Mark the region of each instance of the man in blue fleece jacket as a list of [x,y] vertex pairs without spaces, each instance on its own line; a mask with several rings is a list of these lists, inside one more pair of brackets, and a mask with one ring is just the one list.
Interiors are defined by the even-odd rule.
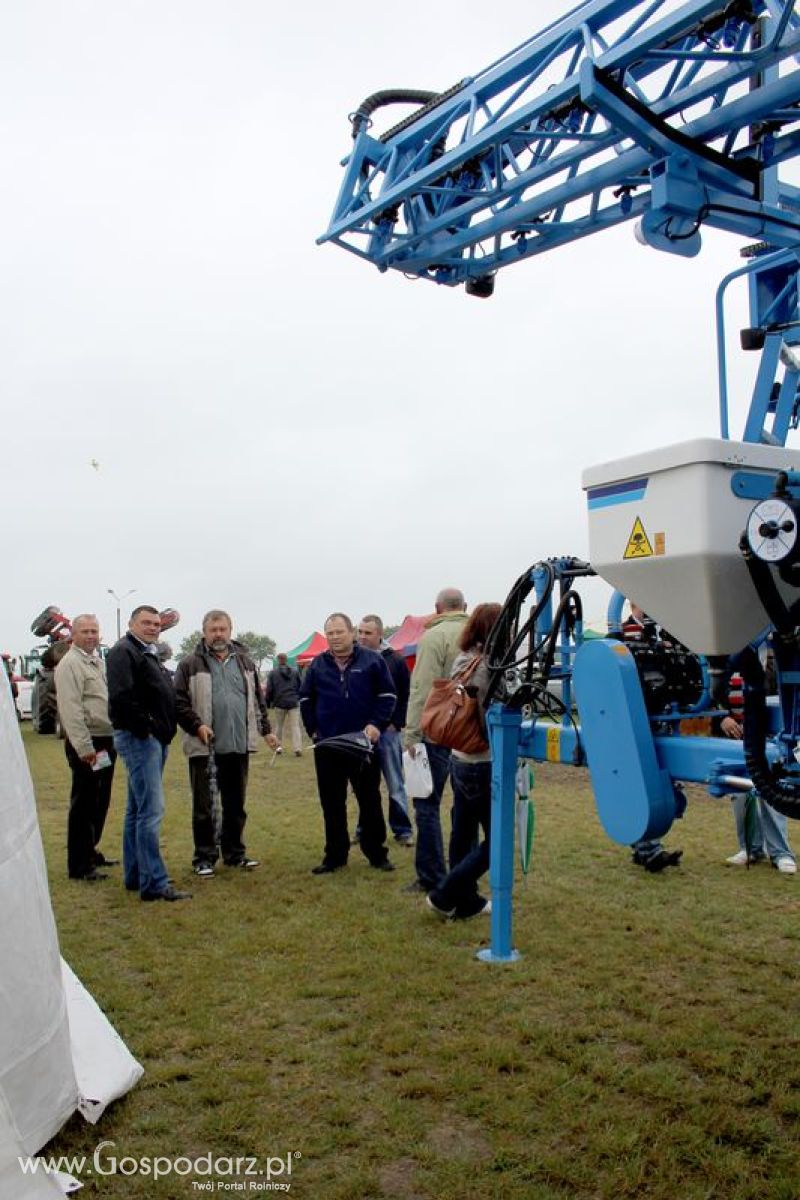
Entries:
[[380,765],[377,753],[361,755],[319,744],[326,739],[349,733],[363,733],[374,746],[390,721],[397,699],[390,673],[381,655],[356,645],[353,623],[345,613],[332,613],[325,622],[324,631],[330,648],[315,658],[306,670],[301,688],[300,707],[304,725],[315,746],[315,767],[325,829],[325,848],[322,862],[312,870],[315,875],[331,873],[347,865],[350,841],[347,825],[346,799],[348,783],[352,786],[359,807],[360,845],[371,866],[386,872],[394,869],[388,858],[385,842],[386,832],[380,797]]

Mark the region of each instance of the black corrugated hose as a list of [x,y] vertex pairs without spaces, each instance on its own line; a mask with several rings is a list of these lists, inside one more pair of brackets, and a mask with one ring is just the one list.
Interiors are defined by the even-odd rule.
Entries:
[[[765,674],[757,653],[751,646],[732,659],[733,667],[741,673],[745,684],[743,743],[746,768],[760,797],[781,814],[794,819],[800,819],[800,780],[787,775],[782,764],[770,765],[766,753],[768,731]],[[794,614],[787,607],[779,593],[769,566],[754,556],[744,534],[739,545],[758,595],[777,634],[775,649],[779,669],[785,645],[796,642]]]
[[424,105],[438,98],[439,93],[429,91],[413,89],[387,89],[372,94],[365,99],[351,117],[352,135],[355,139],[363,128],[369,123],[372,113],[381,107],[397,103],[415,103]]

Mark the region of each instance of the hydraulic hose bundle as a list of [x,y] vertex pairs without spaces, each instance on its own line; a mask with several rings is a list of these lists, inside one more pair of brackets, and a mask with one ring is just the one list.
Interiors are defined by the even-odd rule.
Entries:
[[795,819],[800,818],[800,778],[787,775],[783,764],[770,765],[766,755],[766,745],[768,733],[765,674],[757,653],[751,646],[734,658],[733,665],[741,674],[745,684],[745,693],[743,731],[743,747],[747,771],[760,797],[778,812]]
[[[550,715],[563,714],[567,709],[548,687],[562,630],[573,631],[582,618],[582,602],[577,592],[566,586],[565,581],[574,576],[593,574],[591,567],[577,560],[568,560],[568,566],[548,560],[535,564],[520,576],[511,589],[487,641],[485,656],[491,680],[486,700],[499,699],[513,707],[531,706],[535,712]],[[549,629],[537,639],[537,624],[550,603],[557,578],[561,580],[563,590]],[[538,585],[537,598],[527,617],[523,617],[523,607],[530,593]]]
[[[760,796],[777,811],[789,817],[800,819],[800,776],[782,763],[770,765],[766,753],[768,730],[765,677],[757,652],[750,647],[732,660],[744,679],[745,690],[743,746],[748,773]],[[788,606],[779,592],[769,561],[755,553],[752,543],[752,515],[747,531],[741,535],[740,548],[758,596],[775,630],[775,656],[780,681],[782,667],[796,674],[797,662],[799,600]],[[786,697],[782,696],[784,716],[787,720],[798,717],[795,703],[786,703]],[[794,681],[787,685],[791,690],[791,701],[799,695]]]

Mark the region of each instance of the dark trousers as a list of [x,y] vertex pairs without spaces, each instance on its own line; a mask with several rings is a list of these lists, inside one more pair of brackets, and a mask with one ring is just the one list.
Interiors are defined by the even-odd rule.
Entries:
[[101,838],[110,802],[116,755],[112,737],[93,737],[93,744],[96,751],[107,750],[112,763],[110,767],[95,771],[81,760],[68,740],[65,741],[65,754],[72,773],[67,843],[68,873],[71,878],[80,878],[92,871],[97,863],[96,850]]
[[220,795],[222,813],[221,846],[217,847],[214,825],[212,799],[210,794],[208,776],[208,757],[198,756],[189,758],[189,768],[193,807],[192,821],[194,845],[193,864],[217,862],[221,847],[222,859],[230,865],[245,859],[243,836],[246,820],[245,802],[249,764],[249,754],[219,754],[215,755],[217,771],[217,783]]
[[[434,904],[443,909],[455,909],[457,917],[469,917],[480,911],[486,902],[478,891],[478,880],[488,871],[490,854],[491,762],[466,762],[453,756],[451,766],[451,780],[454,792],[453,835],[451,842],[451,856],[455,850],[455,862],[446,878],[431,894]],[[483,831],[484,841],[476,846],[479,828]]]
[[346,805],[348,784],[352,787],[359,807],[360,846],[363,853],[374,866],[387,859],[385,822],[382,810],[380,788],[380,763],[376,753],[363,760],[345,752],[323,749],[315,750],[314,757],[319,795],[324,818],[325,836],[324,863],[334,867],[342,866],[347,862],[350,842],[348,830]]
[[450,749],[427,741],[425,743],[432,777],[433,789],[428,798],[414,798],[413,802],[417,828],[417,842],[415,854],[415,865],[418,882],[428,893],[444,879],[446,872],[440,810],[443,792],[449,776],[451,753]]

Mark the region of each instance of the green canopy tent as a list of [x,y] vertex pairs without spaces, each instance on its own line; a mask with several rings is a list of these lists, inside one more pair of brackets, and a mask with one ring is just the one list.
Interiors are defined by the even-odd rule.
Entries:
[[287,661],[292,666],[296,666],[298,656],[308,649],[312,642],[318,635],[316,631],[314,631],[290,651],[286,652]]

